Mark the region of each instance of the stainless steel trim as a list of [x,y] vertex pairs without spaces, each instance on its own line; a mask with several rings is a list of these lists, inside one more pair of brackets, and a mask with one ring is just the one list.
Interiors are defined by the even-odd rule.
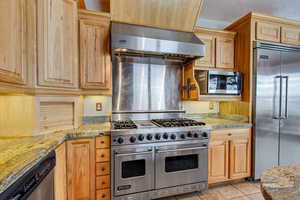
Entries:
[[253,44],[254,49],[259,48],[271,50],[284,51],[300,51],[300,47],[299,46],[291,45],[282,44],[269,42],[261,41],[254,41]]
[[161,153],[175,152],[185,150],[194,150],[203,149],[207,149],[208,147],[206,144],[205,146],[201,146],[192,148],[182,148],[167,150],[161,150],[158,148],[157,147],[156,152]]

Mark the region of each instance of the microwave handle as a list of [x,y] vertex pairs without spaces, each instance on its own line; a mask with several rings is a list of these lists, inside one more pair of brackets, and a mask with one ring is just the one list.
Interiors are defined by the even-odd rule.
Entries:
[[243,77],[244,76],[240,75],[238,77],[238,89],[240,92],[241,95],[243,91]]

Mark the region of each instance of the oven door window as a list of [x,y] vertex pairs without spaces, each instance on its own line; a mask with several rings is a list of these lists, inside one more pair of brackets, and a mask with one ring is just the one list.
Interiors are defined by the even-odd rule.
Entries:
[[196,169],[198,168],[198,163],[199,163],[197,154],[193,154],[191,155],[184,155],[180,156],[166,157],[165,160],[165,172],[169,173],[171,172],[175,172],[187,170]]
[[143,176],[145,176],[146,172],[146,162],[143,158],[143,160],[138,160],[126,161],[122,162],[122,177],[123,179],[128,178]]

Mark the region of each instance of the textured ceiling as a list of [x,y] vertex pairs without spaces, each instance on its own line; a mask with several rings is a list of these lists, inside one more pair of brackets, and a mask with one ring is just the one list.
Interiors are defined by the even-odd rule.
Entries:
[[300,21],[300,0],[204,0],[203,8],[202,9],[198,21],[198,25],[210,28],[223,28],[233,22],[237,19],[251,11],[276,16],[298,20]]

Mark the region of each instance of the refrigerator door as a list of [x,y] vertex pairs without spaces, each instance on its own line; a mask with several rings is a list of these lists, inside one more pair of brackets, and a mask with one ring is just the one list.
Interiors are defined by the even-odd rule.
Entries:
[[280,129],[280,156],[279,154],[280,165],[286,165],[291,164],[300,163],[300,100],[300,52],[293,51],[285,52],[283,50],[282,55],[282,113],[282,117]]
[[262,172],[269,168],[277,166],[279,161],[278,157],[279,139],[279,128],[280,106],[281,98],[280,94],[281,90],[281,76],[280,78],[281,70],[281,51],[262,49],[254,49],[254,55],[256,59],[254,59],[254,81],[255,81],[253,90],[254,92],[254,102],[253,106],[254,116],[254,127],[255,141],[254,157],[255,161],[254,166],[254,178],[259,179]]

